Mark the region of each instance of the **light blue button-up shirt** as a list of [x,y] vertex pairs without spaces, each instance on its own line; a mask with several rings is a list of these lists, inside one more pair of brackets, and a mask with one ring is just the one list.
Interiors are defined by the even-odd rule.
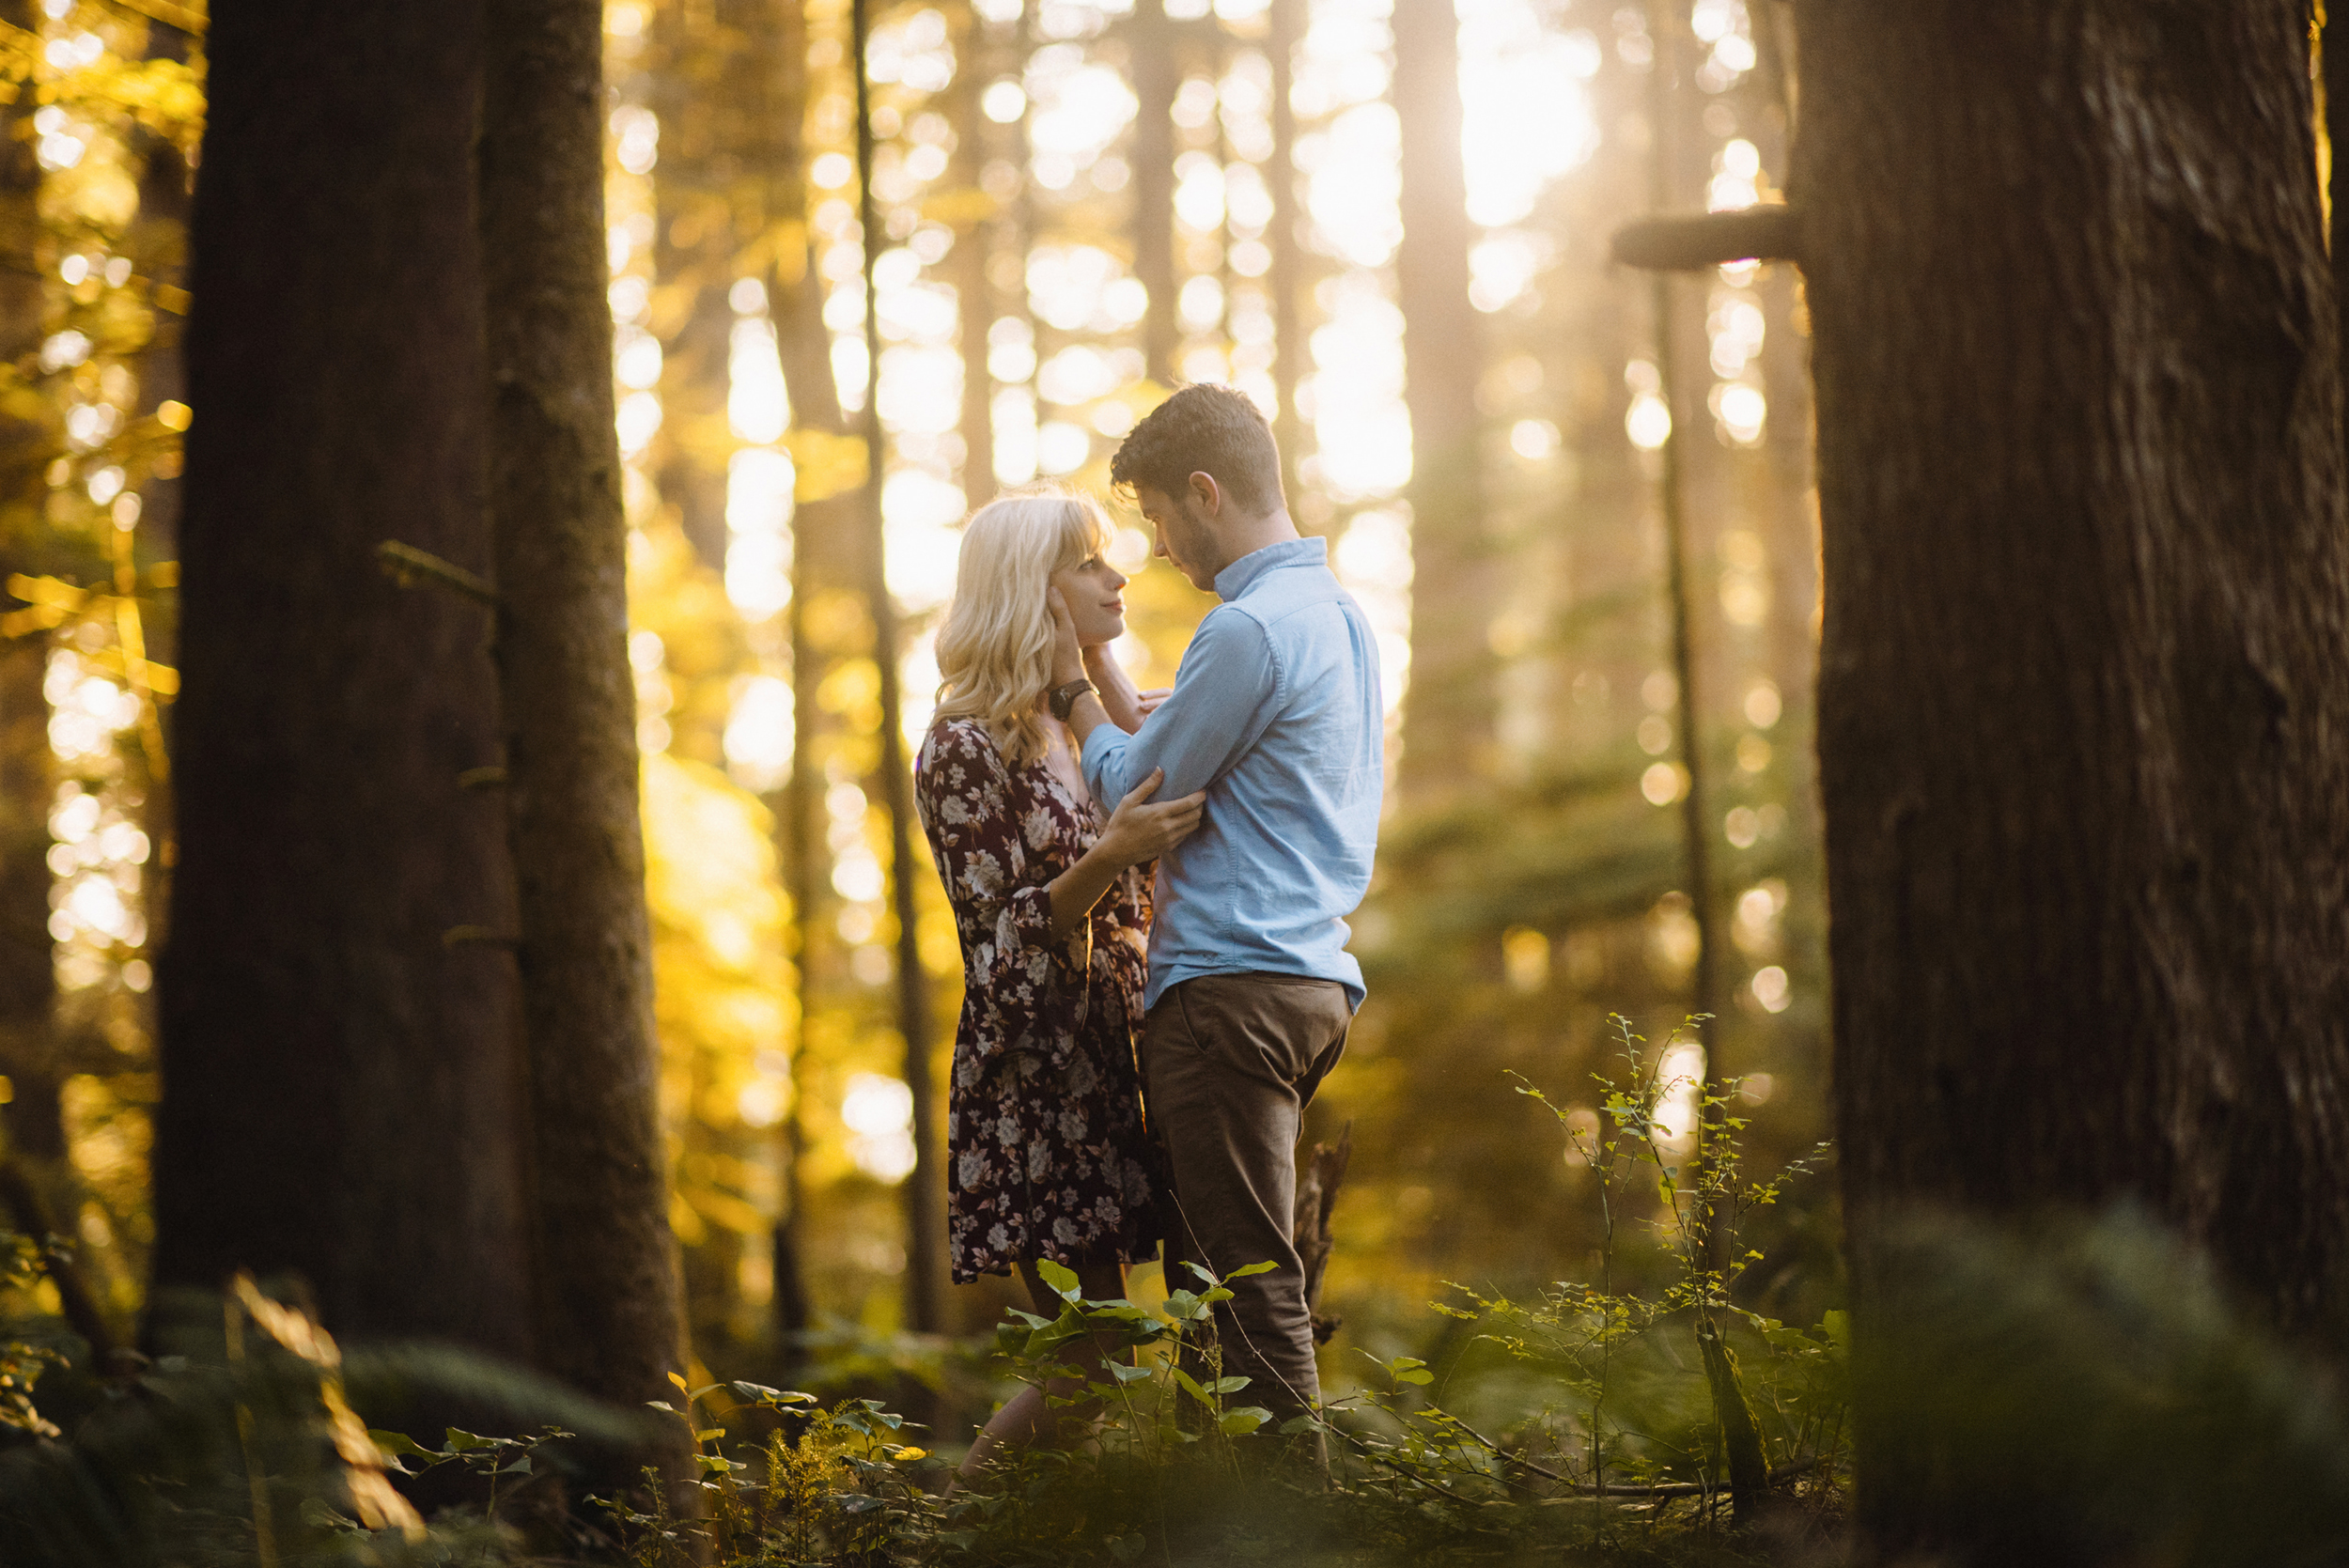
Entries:
[[1157,767],[1167,774],[1152,800],[1168,800],[1206,788],[1207,797],[1200,828],[1158,863],[1145,1006],[1184,979],[1221,973],[1270,971],[1341,983],[1357,1009],[1365,996],[1360,965],[1344,948],[1350,933],[1345,918],[1360,905],[1371,876],[1383,783],[1383,718],[1377,645],[1365,615],[1328,568],[1325,540],[1306,538],[1261,548],[1224,568],[1214,583],[1222,603],[1206,614],[1183,656],[1172,693],[1134,734],[1097,724],[1082,747],[1083,772],[1096,798],[1109,810]]

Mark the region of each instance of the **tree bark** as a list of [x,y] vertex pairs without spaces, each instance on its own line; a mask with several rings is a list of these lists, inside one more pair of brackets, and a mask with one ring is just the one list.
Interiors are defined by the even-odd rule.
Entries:
[[1162,387],[1175,384],[1174,360],[1180,334],[1176,311],[1176,272],[1174,227],[1174,130],[1172,116],[1182,70],[1163,0],[1137,0],[1131,32],[1133,82],[1138,103],[1132,145],[1134,276],[1144,286],[1148,298],[1143,329],[1145,377]]
[[[771,1320],[786,1369],[797,1366],[813,1315],[805,1271],[806,1213],[804,1097],[809,1085],[812,930],[821,882],[815,862],[822,786],[811,741],[817,717],[818,659],[808,635],[806,605],[814,581],[809,569],[811,541],[824,505],[794,506],[790,599],[786,616],[794,703],[794,745],[790,776],[775,801],[779,859],[791,909],[787,954],[797,987],[788,1108],[776,1130],[781,1158],[781,1214],[771,1234],[773,1289]],[[842,433],[814,247],[807,227],[805,119],[808,101],[807,21],[803,0],[773,0],[767,20],[771,31],[773,112],[767,116],[770,225],[791,232],[795,254],[774,256],[766,275],[770,315],[794,427]]]
[[528,1343],[514,1117],[513,965],[499,947],[443,941],[452,927],[511,928],[507,862],[495,800],[459,787],[459,773],[496,760],[496,694],[479,607],[437,592],[403,593],[377,569],[375,547],[393,537],[476,569],[488,564],[478,500],[483,414],[478,255],[472,215],[472,132],[481,76],[475,8],[453,0],[366,8],[248,2],[218,9],[210,39],[210,109],[193,224],[194,308],[187,341],[191,405],[202,411],[186,445],[181,655],[185,691],[175,711],[179,858],[159,995],[163,1098],[154,1157],[158,1284],[217,1289],[235,1268],[305,1275],[334,1330],[443,1337],[517,1356]]
[[633,684],[627,653],[626,535],[614,428],[603,224],[600,7],[596,0],[490,0],[480,160],[490,398],[490,500],[500,597],[496,653],[506,722],[507,821],[519,895],[521,969],[528,1056],[535,1320],[539,1363],[581,1389],[630,1405],[664,1397],[682,1357],[680,1288],[658,1122],[649,926],[645,900]]
[[[54,992],[48,900],[53,878],[45,861],[51,843],[48,822],[54,788],[43,689],[48,640],[30,635],[0,644],[0,1070],[10,1078],[13,1094],[0,1119],[10,1153],[38,1162],[44,1173],[62,1172],[66,1149],[52,1018]],[[46,262],[38,206],[41,179],[31,121],[39,103],[28,83],[0,112],[0,359],[21,376],[35,379],[46,325]],[[0,414],[0,555],[12,570],[48,570],[27,553],[45,530],[46,470],[61,446],[54,418]],[[31,31],[40,21],[33,0],[0,0],[0,22]]]
[[[2057,6],[1802,2],[1805,107],[1797,152],[1816,376],[1826,590],[1818,731],[1828,859],[1839,1111],[1859,1358],[1872,1355],[1899,1299],[1880,1248],[1901,1214],[1935,1205],[1999,1215],[2133,1199],[2210,1253],[2246,1297],[2285,1327],[2311,1327],[2338,1310],[2349,1219],[2349,533],[2343,530],[2339,323],[2326,278],[2315,180],[2304,8],[2295,0],[2213,8],[2082,0]],[[1981,1544],[1998,1514],[1937,1479],[1950,1456],[1882,1441],[1861,1449],[1861,1511],[1885,1546]],[[1862,1429],[1893,1414],[1862,1386]]]
[[1295,53],[1305,33],[1307,0],[1269,0],[1267,46],[1271,74],[1273,151],[1267,169],[1273,207],[1268,241],[1271,258],[1267,279],[1274,324],[1274,375],[1278,407],[1269,411],[1283,466],[1283,488],[1293,509],[1301,504],[1297,475],[1299,457],[1305,451],[1305,428],[1296,401],[1310,362],[1300,311],[1305,272],[1296,148],[1298,131],[1293,101]]
[[870,33],[870,0],[852,0],[851,20],[856,102],[861,231],[863,237],[864,334],[868,370],[861,424],[869,463],[861,499],[867,548],[865,592],[874,629],[873,655],[879,676],[879,761],[876,773],[889,828],[892,909],[896,921],[897,1019],[904,1049],[903,1073],[911,1097],[910,1130],[917,1159],[905,1183],[907,1234],[905,1323],[919,1333],[943,1330],[948,1289],[944,1193],[927,981],[920,953],[914,877],[922,874],[912,847],[911,778],[901,721],[901,638],[897,609],[886,581],[883,505],[886,446],[878,394],[882,351],[874,267],[883,228],[873,187],[875,145],[866,53]]
[[654,174],[656,233],[653,257],[661,298],[680,301],[682,309],[657,309],[651,326],[663,341],[660,387],[664,417],[655,446],[654,477],[665,506],[675,507],[687,538],[704,562],[722,573],[730,538],[725,518],[730,341],[734,317],[728,300],[736,237],[727,188],[739,166],[736,145],[748,116],[739,99],[739,14],[726,0],[711,0],[702,8],[672,4],[653,8],[658,53],[654,100],[661,122],[660,160]]
[[1430,805],[1489,776],[1494,763],[1496,700],[1486,629],[1495,606],[1477,447],[1481,324],[1468,296],[1470,225],[1466,210],[1456,14],[1452,0],[1397,0],[1393,16],[1396,66],[1393,101],[1402,122],[1401,202],[1404,233],[1396,262],[1407,373],[1406,401],[1412,430],[1413,475],[1408,491],[1413,511],[1412,670],[1405,708],[1398,791],[1413,806]]

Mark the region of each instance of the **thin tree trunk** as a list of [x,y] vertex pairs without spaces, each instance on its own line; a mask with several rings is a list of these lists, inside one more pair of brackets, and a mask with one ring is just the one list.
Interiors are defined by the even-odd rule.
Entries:
[[735,237],[726,187],[736,166],[729,137],[747,116],[736,97],[739,84],[729,78],[739,46],[726,0],[705,0],[704,5],[661,4],[653,11],[657,48],[654,101],[661,124],[660,158],[653,176],[656,227],[653,265],[662,295],[682,298],[681,312],[655,312],[652,327],[664,337],[660,389],[664,414],[653,459],[656,484],[701,561],[723,572],[729,540],[725,515],[727,412],[732,312],[728,301]]
[[[54,790],[43,684],[48,647],[44,636],[30,635],[0,644],[0,1069],[11,1079],[13,1096],[0,1118],[10,1153],[37,1164],[44,1175],[62,1172],[67,1152],[52,1015],[54,993],[49,918],[48,820]],[[46,259],[38,206],[41,179],[30,123],[39,102],[28,85],[0,110],[0,359],[25,376],[39,376],[38,356],[46,328]],[[54,417],[0,413],[0,536],[10,542],[5,557],[9,570],[47,570],[23,549],[45,532],[46,469],[61,446]],[[33,0],[0,0],[0,21],[29,31],[39,23]]]
[[235,1268],[303,1274],[334,1328],[446,1338],[521,1357],[529,1341],[516,1149],[513,963],[498,946],[443,940],[455,927],[511,929],[508,867],[497,801],[457,780],[497,758],[496,697],[481,608],[447,594],[399,590],[377,568],[376,546],[392,537],[479,571],[489,565],[479,504],[483,381],[472,134],[480,85],[477,11],[458,0],[413,0],[393,8],[250,3],[219,9],[210,37],[210,108],[193,223],[194,307],[186,342],[192,406],[182,521],[181,697],[174,712],[179,859],[159,988],[163,1099],[155,1157],[156,1283],[217,1289]]
[[1297,487],[1298,462],[1305,448],[1305,429],[1296,402],[1309,362],[1299,308],[1304,290],[1304,248],[1299,232],[1301,219],[1296,159],[1297,123],[1292,99],[1295,52],[1305,31],[1306,0],[1270,0],[1267,48],[1271,70],[1271,123],[1273,149],[1267,170],[1272,202],[1268,283],[1274,325],[1274,380],[1279,406],[1270,414],[1283,469],[1283,484],[1293,508],[1300,503]]
[[[994,498],[998,489],[994,469],[988,336],[996,310],[989,272],[993,217],[982,215],[963,226],[957,236],[954,269],[959,315],[959,346],[963,378],[959,427],[964,452],[960,476],[967,508],[974,510]],[[986,24],[974,22],[961,42],[965,54],[953,86],[952,111],[958,146],[958,179],[966,191],[978,191],[987,160],[988,123],[979,106],[988,67]]]
[[1399,791],[1413,806],[1432,804],[1489,776],[1494,763],[1496,696],[1486,629],[1496,607],[1477,450],[1481,325],[1468,296],[1470,229],[1461,148],[1462,109],[1458,80],[1458,25],[1453,0],[1397,0],[1393,16],[1396,65],[1393,100],[1402,123],[1401,201],[1404,233],[1397,259],[1414,470],[1408,492],[1413,511],[1412,671],[1405,709]]
[[508,829],[516,871],[530,1106],[534,1295],[539,1363],[581,1388],[631,1405],[664,1396],[681,1356],[678,1260],[669,1226],[660,1127],[632,679],[627,655],[626,541],[614,418],[603,224],[599,5],[594,0],[490,0],[480,170],[491,397],[490,496],[500,598],[496,652],[506,719]]
[[[822,881],[815,862],[821,786],[811,738],[817,722],[818,658],[808,636],[807,601],[815,581],[810,569],[812,536],[828,503],[794,508],[790,600],[786,613],[794,718],[792,770],[777,804],[782,871],[790,903],[788,955],[797,989],[788,1107],[777,1129],[781,1165],[781,1215],[771,1234],[773,1266],[772,1321],[786,1367],[795,1366],[813,1315],[805,1274],[805,1096],[812,1000],[812,932]],[[803,0],[770,0],[765,21],[770,28],[772,109],[765,125],[770,226],[794,225],[795,253],[774,256],[766,276],[770,314],[794,427],[840,433],[841,420],[832,375],[812,240],[806,230],[806,154],[803,129],[808,101],[806,15]]]
[[1133,82],[1138,103],[1132,145],[1134,276],[1146,287],[1147,303],[1143,326],[1145,377],[1161,387],[1174,384],[1179,329],[1176,312],[1176,270],[1174,245],[1173,165],[1174,151],[1173,107],[1179,85],[1180,64],[1163,0],[1136,0],[1131,32]]
[[902,730],[901,643],[896,608],[886,580],[882,500],[885,472],[885,438],[878,403],[881,349],[874,266],[882,228],[873,188],[875,141],[865,57],[869,30],[869,0],[852,0],[852,60],[855,64],[860,216],[863,240],[864,332],[868,370],[861,420],[869,465],[863,498],[868,551],[866,586],[879,690],[879,783],[890,832],[890,881],[896,928],[897,1017],[904,1048],[903,1071],[911,1097],[910,1129],[917,1158],[905,1186],[907,1226],[906,1324],[913,1330],[932,1333],[943,1329],[947,1287],[943,1184],[926,979],[920,953],[914,878],[919,865],[911,846],[911,782]]
[[[2288,0],[2232,7],[1879,5],[1802,0],[1804,115],[1797,151],[1816,375],[1826,590],[1818,730],[1830,886],[1839,1119],[1860,1363],[1875,1353],[1899,1297],[1882,1246],[1901,1214],[1934,1204],[1995,1215],[2133,1199],[2209,1251],[2243,1295],[2285,1327],[2313,1327],[2339,1312],[2349,1229],[2349,532],[2343,529],[2339,323],[2322,251],[2303,5]],[[1953,1489],[1929,1437],[1895,1441],[1899,1410],[1862,1384],[1861,1510],[1885,1546],[1982,1545],[1999,1512]]]

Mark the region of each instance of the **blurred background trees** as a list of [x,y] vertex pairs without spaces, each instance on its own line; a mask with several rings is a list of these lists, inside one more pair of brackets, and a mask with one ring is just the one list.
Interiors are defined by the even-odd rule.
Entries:
[[[1660,1036],[1690,1008],[1703,909],[1721,1013],[1672,1065],[1741,1074],[1762,1157],[1808,1145],[1825,1125],[1823,903],[1808,740],[1816,577],[1801,303],[1790,271],[1746,263],[1664,286],[1608,265],[1609,232],[1651,205],[1727,208],[1777,199],[1794,99],[1778,8],[1726,0],[1646,8],[1576,0],[1174,0],[876,4],[867,42],[874,232],[862,220],[850,12],[844,0],[611,0],[604,13],[607,281],[669,1196],[694,1358],[735,1375],[927,1374],[938,1341],[906,1338],[914,1137],[899,964],[919,955],[939,1081],[960,985],[951,924],[918,852],[907,943],[892,883],[872,580],[902,620],[906,736],[925,725],[958,519],[1000,487],[1052,478],[1100,489],[1114,442],[1173,381],[1229,380],[1275,420],[1301,526],[1321,536],[1379,630],[1398,765],[1378,885],[1356,929],[1374,994],[1313,1131],[1355,1130],[1328,1299],[1354,1345],[1401,1350],[1406,1316],[1447,1277],[1513,1286],[1578,1266],[1596,1239],[1587,1192],[1502,1075],[1513,1068],[1583,1104],[1619,1010]],[[12,612],[0,682],[0,887],[23,983],[0,986],[8,1158],[35,1171],[124,1333],[145,1300],[157,1055],[148,998],[170,866],[229,865],[174,939],[175,1053],[159,1159],[207,1172],[163,1228],[190,1240],[163,1277],[200,1281],[215,1257],[194,1239],[284,1208],[287,1234],[346,1235],[361,1209],[327,1173],[366,1164],[370,1121],[437,1128],[367,1180],[478,1250],[510,1234],[515,987],[486,612],[439,584],[397,589],[370,553],[387,537],[489,575],[478,486],[478,272],[462,196],[471,8],[405,10],[389,47],[303,47],[271,7],[222,19],[162,0],[42,0],[1,35],[15,348],[0,408]],[[219,59],[217,147],[319,194],[299,225],[236,217],[255,175],[197,188],[198,276],[179,271],[207,57]],[[1137,676],[1165,685],[1207,599],[1147,559],[1138,519],[1120,513]],[[1833,1288],[1832,1223],[1818,1193],[1768,1218],[1783,1231],[1756,1299],[1802,1312]],[[171,753],[180,540],[193,557],[186,660],[207,669],[212,753]],[[1663,520],[1667,443],[1681,488],[1690,680],[1674,665]],[[212,277],[211,352],[216,369],[181,391],[175,325]],[[356,1017],[372,986],[414,1001],[373,1035],[318,1038],[299,1018]],[[1686,743],[1701,757],[1710,885],[1688,879]],[[941,1326],[976,1331],[1011,1297],[994,1281],[951,1293]],[[172,519],[183,431],[213,489],[181,525]],[[400,172],[412,216],[370,194],[370,158]],[[335,1317],[334,1263],[287,1246]],[[451,881],[353,891],[442,856]],[[355,1110],[339,1051],[384,1063]],[[392,93],[357,142],[330,116]],[[878,475],[857,433],[870,400],[884,436]],[[332,759],[299,789],[287,746]],[[314,955],[353,922],[345,965]],[[868,260],[880,352],[864,341]]]

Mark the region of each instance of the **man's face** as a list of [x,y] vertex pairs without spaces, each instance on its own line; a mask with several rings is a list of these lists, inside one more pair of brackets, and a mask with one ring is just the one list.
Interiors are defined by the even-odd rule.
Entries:
[[1148,486],[1137,486],[1137,501],[1145,519],[1153,525],[1154,554],[1166,559],[1196,587],[1211,593],[1216,575],[1221,568],[1211,519],[1196,495],[1186,493],[1174,495]]

